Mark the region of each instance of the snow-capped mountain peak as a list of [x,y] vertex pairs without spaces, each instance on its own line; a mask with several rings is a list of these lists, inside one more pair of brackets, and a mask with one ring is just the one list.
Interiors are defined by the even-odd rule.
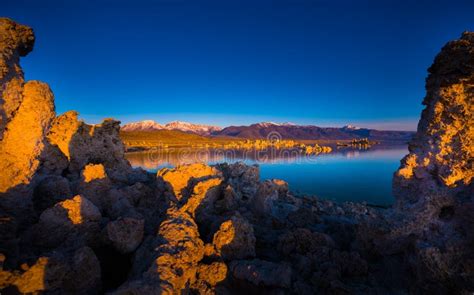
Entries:
[[217,126],[200,124],[195,124],[187,122],[179,121],[172,121],[174,122],[167,123],[165,126],[166,129],[173,130],[178,130],[186,132],[190,132],[199,134],[204,135],[209,135],[213,132],[215,131],[219,131],[223,128]]
[[269,121],[271,122],[262,122],[254,124],[256,126],[263,127],[280,126],[295,126],[296,124],[288,122],[283,123],[279,123],[273,122]]
[[357,130],[361,128],[353,125],[348,124],[348,125],[342,127],[342,129]]
[[213,132],[221,130],[223,128],[216,126],[199,124],[195,124],[187,122],[179,121],[173,121],[166,124],[162,125],[152,120],[145,120],[143,121],[126,124],[120,129],[123,131],[142,131],[165,130],[177,130],[190,133],[194,133],[202,135],[209,135]]
[[160,130],[164,128],[161,124],[158,123],[153,120],[146,120],[142,121],[125,124],[121,129],[121,130],[126,131],[145,131]]

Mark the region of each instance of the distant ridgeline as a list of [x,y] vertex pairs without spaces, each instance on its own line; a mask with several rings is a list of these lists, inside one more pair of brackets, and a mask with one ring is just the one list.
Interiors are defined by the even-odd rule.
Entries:
[[[366,138],[373,140],[396,141],[409,141],[416,132],[410,131],[385,131],[372,129],[360,128],[348,125],[341,128],[333,127],[321,127],[310,125],[297,125],[289,123],[285,123],[281,124],[269,122],[258,123],[247,126],[229,126],[222,129],[217,126],[213,126],[183,122],[173,122],[163,125],[157,123],[151,120],[144,121],[126,124],[120,129],[124,132],[146,131],[146,132],[163,130],[178,131],[205,136],[220,137],[232,137],[250,139],[261,139],[266,138],[271,134],[277,134],[282,139],[313,140],[348,140]],[[173,135],[178,137],[178,134]]]

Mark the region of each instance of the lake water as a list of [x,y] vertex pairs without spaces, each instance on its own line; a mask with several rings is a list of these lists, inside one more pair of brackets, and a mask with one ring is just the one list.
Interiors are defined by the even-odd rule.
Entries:
[[127,153],[126,157],[134,167],[141,167],[149,171],[154,172],[164,167],[170,167],[182,164],[200,162],[211,164],[226,162],[231,163],[242,161],[248,164],[258,164],[260,168],[260,176],[262,180],[275,178],[284,180],[289,183],[290,190],[298,195],[314,195],[320,198],[341,201],[353,201],[360,202],[365,201],[370,204],[387,205],[393,203],[391,187],[392,176],[399,166],[400,161],[408,152],[406,145],[397,145],[395,146],[375,146],[367,150],[350,148],[334,149],[332,153],[306,156],[295,150],[223,150],[200,148],[202,149],[179,148]]

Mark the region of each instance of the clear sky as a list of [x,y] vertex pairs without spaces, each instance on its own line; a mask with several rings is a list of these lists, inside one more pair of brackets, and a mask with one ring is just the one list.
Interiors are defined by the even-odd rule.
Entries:
[[105,117],[114,117],[126,122],[151,118],[162,123],[175,120],[214,124],[222,126],[267,121],[339,126],[349,124],[386,129],[414,130],[422,108],[421,103],[424,93],[424,80],[435,55],[447,41],[458,38],[464,30],[474,30],[474,1],[328,1],[236,1],[230,0],[208,1],[189,0],[121,1],[44,1],[2,0],[0,14],[33,27],[37,38],[34,51],[21,61],[27,78],[48,82],[55,93],[58,114],[74,108],[89,122],[96,122]]

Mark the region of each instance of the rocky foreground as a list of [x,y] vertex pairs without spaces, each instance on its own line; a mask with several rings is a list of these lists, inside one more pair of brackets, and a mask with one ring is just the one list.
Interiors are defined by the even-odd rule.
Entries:
[[410,145],[410,152],[394,176],[394,190],[398,200],[393,209],[379,209],[352,203],[338,204],[313,198],[299,198],[292,195],[284,181],[276,180],[260,181],[258,167],[241,164],[209,166],[198,164],[162,170],[156,175],[132,168],[124,158],[124,147],[119,138],[119,122],[110,119],[92,127],[79,120],[73,111],[56,117],[53,95],[47,84],[35,81],[25,82],[18,60],[33,49],[34,35],[31,29],[7,19],[0,19],[0,140],[0,294],[26,293],[79,294],[110,293],[115,294],[242,294],[315,294],[472,294],[474,290],[474,207],[473,166],[474,33],[464,33],[460,39],[447,44],[436,58],[427,80],[425,106],[416,136]]

